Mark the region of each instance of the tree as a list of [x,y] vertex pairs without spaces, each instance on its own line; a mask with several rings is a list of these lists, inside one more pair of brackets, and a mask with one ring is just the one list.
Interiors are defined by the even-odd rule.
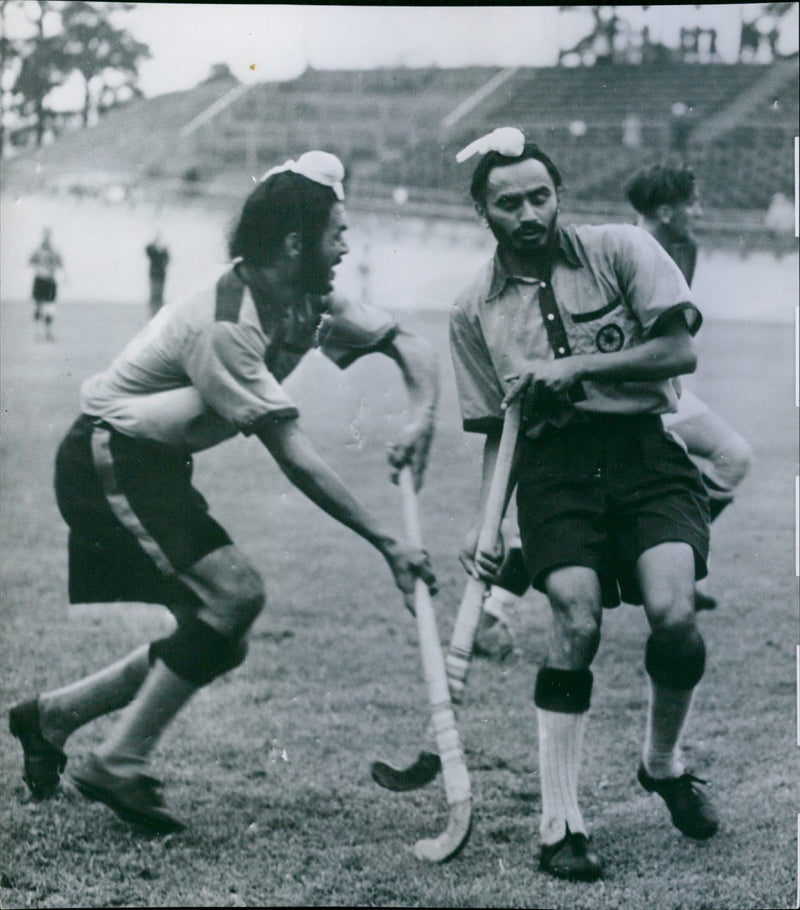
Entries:
[[52,90],[64,82],[69,67],[57,36],[48,36],[45,31],[45,19],[53,10],[53,4],[48,0],[38,0],[35,4],[25,5],[25,11],[34,31],[32,37],[14,41],[3,35],[3,66],[4,72],[13,65],[16,72],[10,90],[12,100],[10,107],[33,124],[37,146],[41,146],[52,112],[46,107],[46,99]]
[[99,112],[139,94],[137,83],[139,63],[151,56],[149,48],[137,40],[126,30],[113,25],[110,18],[112,12],[131,9],[134,4],[94,4],[77,1],[66,4],[61,13],[63,32],[62,38],[64,53],[71,69],[79,72],[84,82],[83,125],[88,126],[92,111]]

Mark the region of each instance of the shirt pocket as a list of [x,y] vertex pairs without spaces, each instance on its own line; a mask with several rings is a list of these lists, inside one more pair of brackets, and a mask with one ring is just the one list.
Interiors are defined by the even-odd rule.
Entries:
[[636,331],[636,325],[621,295],[617,295],[600,307],[586,312],[569,314],[570,334],[574,339],[573,352],[582,354],[601,353],[611,353],[630,346]]

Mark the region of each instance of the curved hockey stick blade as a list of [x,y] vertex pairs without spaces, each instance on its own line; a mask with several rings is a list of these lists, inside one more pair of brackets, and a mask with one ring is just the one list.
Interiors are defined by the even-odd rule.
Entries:
[[468,841],[472,827],[472,803],[471,798],[451,805],[447,829],[436,838],[418,840],[414,847],[414,854],[418,859],[430,862],[443,863],[452,859],[462,851]]
[[398,792],[405,792],[422,788],[434,780],[441,770],[441,761],[438,754],[423,750],[409,767],[402,769],[397,769],[382,761],[374,761],[370,768],[372,779],[383,788]]

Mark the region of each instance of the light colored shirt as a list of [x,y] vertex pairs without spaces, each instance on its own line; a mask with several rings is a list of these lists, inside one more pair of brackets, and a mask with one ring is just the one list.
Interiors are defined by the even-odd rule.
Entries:
[[335,297],[306,297],[300,306],[286,310],[270,308],[268,300],[259,304],[234,270],[227,270],[213,285],[184,300],[163,308],[118,356],[106,371],[88,378],[81,387],[81,411],[102,420],[123,434],[156,441],[191,452],[208,448],[241,432],[250,435],[270,421],[296,418],[299,411],[280,384],[311,348],[317,347],[341,368],[390,340],[398,330],[394,319],[383,311]]
[[[634,347],[657,335],[664,322],[680,312],[694,335],[703,320],[681,271],[653,237],[638,227],[621,225],[559,227],[559,246],[550,281],[557,309],[553,318],[562,322],[569,350],[552,350],[539,299],[546,282],[510,275],[496,253],[457,300],[450,315],[450,341],[463,422],[465,430],[483,432],[498,428],[503,416],[501,401],[513,382],[505,377],[520,373],[527,360],[616,351]],[[573,407],[586,412],[627,414],[672,412],[677,408],[677,394],[671,381],[582,381],[585,398]],[[532,436],[539,432],[546,421],[532,414],[526,432]]]
[[42,243],[32,254],[29,260],[29,264],[34,267],[34,274],[38,277],[50,280],[54,278],[57,270],[63,267],[63,262],[58,252],[51,246],[47,243]]

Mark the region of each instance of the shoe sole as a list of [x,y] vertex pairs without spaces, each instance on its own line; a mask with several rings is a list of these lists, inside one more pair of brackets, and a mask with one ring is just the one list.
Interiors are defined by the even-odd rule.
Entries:
[[166,814],[159,814],[135,809],[120,800],[107,788],[74,775],[69,778],[79,793],[88,799],[103,803],[113,811],[121,820],[143,827],[156,834],[166,834],[179,832],[185,829],[185,824]]

